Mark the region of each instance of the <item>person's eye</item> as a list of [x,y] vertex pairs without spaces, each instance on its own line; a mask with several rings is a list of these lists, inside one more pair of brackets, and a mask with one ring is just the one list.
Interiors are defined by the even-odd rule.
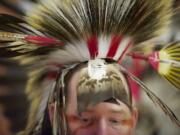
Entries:
[[89,122],[90,120],[90,118],[81,117],[83,118],[80,119],[84,122]]
[[109,122],[112,124],[117,125],[122,123],[118,120],[116,119],[109,119]]
[[93,120],[92,119],[90,116],[81,116],[80,119],[83,124],[83,125],[87,125],[91,124]]

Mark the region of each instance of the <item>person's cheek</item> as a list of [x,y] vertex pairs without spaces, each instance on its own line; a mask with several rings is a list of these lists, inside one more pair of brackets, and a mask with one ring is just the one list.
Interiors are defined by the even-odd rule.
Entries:
[[[68,125],[69,129],[71,134],[74,133],[74,131],[78,129],[81,125],[80,121],[79,121],[78,117],[74,116],[69,116],[67,117]],[[73,134],[73,135],[74,135],[75,134]]]
[[132,126],[129,125],[131,124],[124,124],[122,123],[118,125],[111,125],[111,128],[107,131],[109,131],[109,134],[114,135],[131,135],[132,130]]
[[75,130],[74,129],[74,133],[73,131],[71,135],[96,135],[96,129],[95,129],[92,127],[80,127]]
[[118,130],[116,129],[115,131],[114,129],[112,130],[111,131],[109,134],[114,135],[131,135],[131,133],[130,129],[126,128],[118,128]]

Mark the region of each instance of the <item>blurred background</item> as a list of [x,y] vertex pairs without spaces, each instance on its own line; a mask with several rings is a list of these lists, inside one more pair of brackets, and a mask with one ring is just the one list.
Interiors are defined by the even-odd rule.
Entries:
[[[22,67],[20,67],[18,63],[14,61],[5,60],[1,58],[0,59],[0,135],[13,135],[17,133],[25,128],[27,118],[28,106],[29,104],[26,96],[25,95],[25,87],[27,79],[27,75],[25,71]],[[23,15],[30,10],[33,6],[34,2],[37,2],[34,0],[0,0],[0,14],[9,14],[15,16],[19,16]]]
[[[26,123],[28,108],[29,103],[25,94],[25,87],[27,79],[27,75],[24,69],[20,67],[18,63],[14,61],[5,60],[0,57],[0,135],[13,135],[22,130],[23,130]],[[135,135],[180,135],[180,129],[169,120],[147,97],[144,93],[138,92],[136,99],[137,105],[139,109],[140,114],[139,115],[139,119]],[[173,110],[180,120],[180,92],[175,88],[164,80],[164,79],[159,76],[148,66],[148,73],[143,73],[143,77],[144,81],[153,91],[155,93]],[[15,16],[19,16],[23,15],[27,12],[31,11],[32,7],[35,5],[38,0],[0,0],[0,13],[6,14],[10,14]],[[175,12],[172,19],[173,20],[170,26],[168,31],[161,37],[157,38],[156,43],[167,43],[176,41],[180,41],[180,0],[174,0],[174,5]]]

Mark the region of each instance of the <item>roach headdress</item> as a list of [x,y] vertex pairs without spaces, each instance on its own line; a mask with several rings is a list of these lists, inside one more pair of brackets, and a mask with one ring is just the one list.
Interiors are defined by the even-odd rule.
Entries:
[[[28,125],[25,134],[35,134],[35,132],[41,132],[43,123],[46,113],[47,106],[51,102],[55,102],[55,111],[53,125],[52,123],[53,134],[65,135],[68,131],[64,112],[67,99],[66,93],[66,85],[65,81],[68,74],[79,67],[86,66],[81,72],[82,74],[79,82],[78,91],[83,94],[78,97],[79,104],[83,103],[78,110],[83,110],[84,106],[89,104],[93,105],[107,98],[113,98],[121,100],[131,108],[132,106],[132,97],[127,78],[130,78],[141,86],[149,98],[162,109],[165,114],[174,122],[180,126],[179,121],[169,107],[165,104],[141,81],[122,65],[127,62],[127,57],[131,57],[133,60],[138,59],[144,60],[151,64],[159,73],[179,89],[180,87],[180,77],[179,70],[180,64],[179,60],[180,54],[180,43],[175,43],[171,44],[158,51],[148,55],[143,55],[132,49],[140,44],[156,37],[163,33],[169,22],[171,15],[171,0],[81,0],[44,0],[38,4],[34,10],[21,19],[6,15],[0,15],[0,56],[17,60],[28,69],[29,75],[29,79],[27,87],[27,94],[31,103]],[[113,92],[94,86],[96,83],[100,85],[106,84],[106,82],[117,88],[109,87]],[[89,90],[81,91],[82,87]],[[139,46],[139,51],[143,48]],[[121,91],[115,90],[120,88]],[[111,94],[111,97],[106,96]],[[102,94],[107,92],[109,94]]]

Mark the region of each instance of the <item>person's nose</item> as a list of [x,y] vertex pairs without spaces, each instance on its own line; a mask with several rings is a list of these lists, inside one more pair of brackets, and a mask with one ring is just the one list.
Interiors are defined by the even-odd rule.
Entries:
[[102,120],[101,120],[98,122],[97,131],[96,135],[108,135],[107,128],[108,128],[107,123],[103,118]]

